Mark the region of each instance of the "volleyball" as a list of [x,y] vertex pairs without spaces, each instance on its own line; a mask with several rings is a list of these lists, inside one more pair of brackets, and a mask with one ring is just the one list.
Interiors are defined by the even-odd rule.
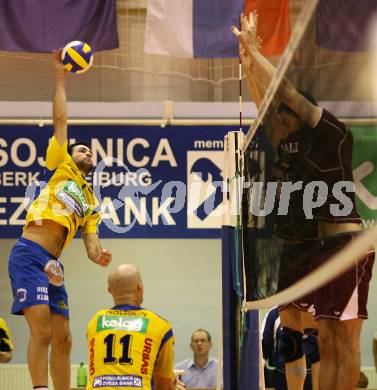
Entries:
[[93,53],[91,47],[87,43],[80,41],[72,41],[66,45],[63,49],[62,54],[62,62],[65,69],[71,72],[79,74],[87,71],[91,66],[93,62]]

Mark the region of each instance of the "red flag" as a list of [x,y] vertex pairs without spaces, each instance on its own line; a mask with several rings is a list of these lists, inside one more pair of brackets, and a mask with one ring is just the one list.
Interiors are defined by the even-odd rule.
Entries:
[[262,39],[262,44],[261,53],[264,55],[269,56],[282,54],[288,43],[291,34],[291,30],[289,6],[289,0],[245,0],[244,8],[244,12],[247,16],[252,11],[256,11],[258,15],[257,35]]

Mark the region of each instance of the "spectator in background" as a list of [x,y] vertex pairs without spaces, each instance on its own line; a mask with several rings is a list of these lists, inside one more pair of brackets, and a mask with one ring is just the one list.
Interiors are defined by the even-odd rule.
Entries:
[[[274,307],[267,313],[263,321],[261,330],[262,338],[263,359],[265,363],[265,367],[264,371],[265,375],[265,386],[274,388],[277,390],[288,390],[285,372],[285,360],[279,348],[279,341],[281,344],[282,328],[280,320],[278,307]],[[310,349],[306,348],[306,357],[307,371],[304,386],[304,390],[312,390],[312,380],[311,359],[317,360],[315,359],[319,357],[318,347],[317,349],[316,343],[313,343],[314,339],[308,339],[316,336],[311,335],[305,340],[309,341]],[[307,344],[304,340],[305,346]]]
[[11,340],[10,332],[8,327],[4,319],[0,318],[0,363],[6,363],[10,361],[12,357],[13,346]]
[[186,371],[179,378],[184,385],[189,388],[212,388],[216,387],[217,381],[217,371],[218,363],[217,359],[209,357],[210,350],[212,347],[211,336],[209,332],[203,329],[197,329],[192,333],[190,346],[193,352],[193,357],[177,363],[173,368]]

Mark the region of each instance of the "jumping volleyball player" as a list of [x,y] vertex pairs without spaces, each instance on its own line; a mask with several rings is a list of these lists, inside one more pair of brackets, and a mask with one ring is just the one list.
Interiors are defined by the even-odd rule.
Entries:
[[11,313],[24,315],[30,329],[30,338],[28,350],[28,365],[34,389],[47,390],[48,376],[48,349],[51,344],[50,370],[55,390],[70,390],[70,361],[71,339],[69,328],[69,317],[68,298],[64,283],[64,275],[63,266],[59,260],[62,251],[70,243],[80,227],[88,258],[100,266],[107,266],[113,257],[108,250],[101,248],[96,228],[101,216],[95,211],[96,202],[93,192],[84,177],[92,170],[91,150],[84,144],[76,144],[68,147],[67,134],[67,109],[65,85],[65,71],[60,59],[60,51],[53,55],[53,65],[55,84],[53,99],[53,118],[54,132],[46,153],[45,185],[28,211],[22,236],[12,249],[9,259],[9,272],[14,300]]
[[[280,160],[284,156],[283,173],[286,181],[310,183],[312,181],[324,181],[331,191],[334,185],[340,182],[352,182],[352,135],[349,129],[329,112],[317,106],[295,90],[288,80],[284,79],[279,89],[279,97],[283,103],[278,110],[281,121],[287,132],[286,137],[280,141]],[[311,294],[309,298],[314,305],[314,317],[318,324],[321,361],[319,377],[319,389],[324,390],[349,390],[354,389],[359,377],[360,361],[360,332],[363,318],[367,318],[367,303],[369,284],[374,258],[374,252],[370,251],[354,266],[337,278]],[[341,211],[344,205],[333,196],[327,196],[323,205],[313,210],[314,222],[310,222],[310,229],[317,229],[320,239],[310,246],[310,251],[306,251],[305,260],[313,268],[323,263],[352,240],[360,231],[360,218],[357,214],[353,192],[349,191],[346,195],[351,206],[345,216]],[[258,87],[256,91],[263,94],[277,70],[259,53],[254,18],[252,14],[250,21],[243,15],[241,19],[242,32],[233,27],[233,32],[240,39],[241,58],[246,70],[249,87]],[[289,363],[295,364],[296,372],[302,361],[302,336],[299,329],[294,328],[297,306],[290,305],[290,309],[281,311],[281,318],[286,334],[286,342],[285,349]],[[302,389],[302,382],[298,381],[288,383],[290,389]],[[300,220],[304,227],[307,223],[300,218],[291,218],[292,228]],[[296,231],[302,228],[296,225]]]

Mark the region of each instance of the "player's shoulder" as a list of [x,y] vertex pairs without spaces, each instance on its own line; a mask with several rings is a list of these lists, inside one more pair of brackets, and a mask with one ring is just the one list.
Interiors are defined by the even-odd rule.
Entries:
[[330,127],[333,129],[331,130],[336,130],[342,133],[344,133],[347,131],[347,127],[345,123],[340,120],[332,113],[328,110],[322,107],[322,111],[320,119],[317,126],[323,126]]
[[155,325],[155,329],[159,329],[159,331],[158,331],[162,338],[162,342],[164,343],[170,339],[174,340],[173,328],[169,321],[158,314],[152,311],[148,310],[150,321],[151,319],[151,324]]
[[166,326],[171,328],[171,325],[169,321],[162,316],[155,312],[148,310],[148,311],[150,314],[152,316],[157,320],[165,324]]

